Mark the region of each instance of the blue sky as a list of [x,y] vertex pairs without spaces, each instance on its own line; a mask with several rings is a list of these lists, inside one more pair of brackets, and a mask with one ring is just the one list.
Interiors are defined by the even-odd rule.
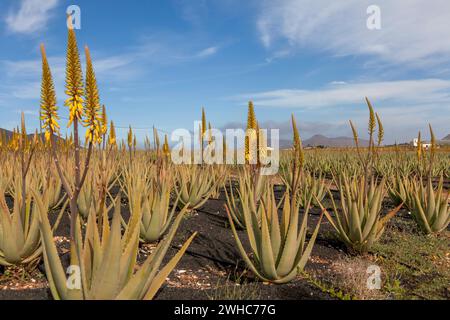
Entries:
[[[375,1],[357,0],[338,1],[324,0],[156,0],[149,1],[133,0],[122,1],[3,0],[0,4],[0,126],[10,129],[17,125],[22,111],[26,113],[28,128],[36,128],[39,124],[38,119],[41,70],[40,66],[39,43],[45,44],[54,76],[61,115],[68,115],[63,103],[64,63],[66,42],[65,11],[72,3],[81,7],[81,30],[77,30],[79,46],[89,45],[98,79],[102,103],[107,106],[109,117],[122,127],[148,128],[154,125],[165,131],[181,128],[193,129],[193,121],[199,119],[203,105],[212,126],[220,128],[234,126],[245,121],[247,100],[254,100],[258,119],[263,126],[281,128],[284,135],[289,134],[289,116],[294,112],[304,139],[316,133],[331,136],[350,135],[349,119],[355,121],[363,137],[366,131],[367,110],[363,99],[368,95],[384,122],[387,142],[411,140],[421,130],[426,133],[428,123],[432,124],[439,139],[450,132],[450,3],[446,0]],[[375,3],[381,8],[381,30],[370,30],[366,27],[367,7]],[[140,139],[151,130],[137,130]],[[120,130],[118,135],[125,136],[125,130]]]

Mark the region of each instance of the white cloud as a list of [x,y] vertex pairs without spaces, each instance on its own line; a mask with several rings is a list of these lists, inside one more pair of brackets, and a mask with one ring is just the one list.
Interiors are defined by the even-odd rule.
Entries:
[[[143,39],[139,44],[125,48],[122,53],[112,54],[107,55],[100,51],[91,50],[95,70],[100,88],[104,85],[112,85],[116,87],[127,81],[135,81],[141,79],[156,66],[167,66],[192,61],[214,55],[219,50],[219,46],[203,46],[204,50],[199,50],[199,41],[192,41],[188,47],[180,42],[181,36],[172,36],[165,34]],[[40,100],[40,80],[42,71],[41,58],[37,56],[35,59],[19,60],[0,60],[0,97],[4,102],[11,99],[26,100]],[[49,62],[54,80],[57,97],[64,97],[65,66],[66,62],[63,55],[48,56]],[[83,70],[85,70],[84,61],[84,55],[82,50],[81,57]]]
[[26,82],[26,83],[19,85],[12,86],[8,89],[12,91],[11,92],[12,97],[19,99],[32,99],[36,100],[40,98],[40,82]]
[[117,55],[103,58],[95,59],[93,60],[94,68],[95,72],[100,76],[104,76],[113,74],[119,71],[123,72],[130,71],[130,75],[132,73],[130,69],[130,65],[134,62],[134,57],[128,54],[121,55]]
[[[42,71],[41,60],[39,58],[32,60],[0,60],[0,70],[5,72],[4,84],[11,84],[7,89],[10,92],[17,98],[26,99],[32,99],[39,98],[40,94],[40,80]],[[126,79],[133,76],[135,71],[131,65],[133,62],[133,57],[125,54],[101,58],[97,59],[94,55],[94,69],[99,81],[114,81],[117,79]],[[63,86],[65,79],[65,66],[66,62],[64,56],[52,56],[48,58],[58,95],[64,92]],[[85,71],[84,59],[84,55],[82,55],[82,67]]]
[[17,33],[22,33],[27,34],[35,32],[46,27],[47,23],[51,16],[51,12],[58,4],[59,0],[21,0],[18,10],[9,12],[6,18],[6,23],[10,31]]
[[338,84],[332,84],[320,89],[315,90],[293,89],[284,89],[244,94],[232,98],[235,99],[245,101],[252,98],[257,106],[270,107],[299,108],[310,109],[343,105],[347,105],[361,102],[365,96],[381,101],[399,102],[411,104],[428,103],[450,102],[450,80],[430,79],[422,79],[420,80],[386,81],[357,83],[350,83],[338,82]]
[[363,137],[367,126],[368,111],[364,101],[364,96],[368,96],[380,116],[385,128],[387,143],[410,141],[416,135],[419,129],[426,134],[428,123],[432,124],[434,131],[439,138],[448,134],[448,115],[450,111],[450,80],[430,79],[414,80],[367,82],[346,82],[335,81],[323,87],[316,89],[284,89],[243,94],[230,98],[245,106],[248,100],[253,100],[256,107],[275,108],[286,108],[291,110],[279,110],[279,114],[294,110],[300,114],[298,118],[301,127],[309,122],[313,125],[305,133],[320,133],[331,136],[346,135],[351,135],[348,119],[353,120]]
[[208,57],[213,55],[217,53],[218,49],[218,47],[214,46],[213,47],[209,47],[201,51],[197,54],[197,57],[202,58]]
[[[4,70],[6,76],[11,79],[24,79],[39,80],[41,76],[42,70],[41,59],[37,59],[29,60],[0,60],[0,66],[2,71]],[[53,56],[48,58],[52,73],[53,77],[57,80],[65,79],[64,78],[65,58],[62,56]]]
[[[450,29],[447,24],[450,19],[450,0],[415,0],[403,1],[381,0],[348,0],[344,1],[322,0],[264,0],[257,21],[257,26],[260,33],[260,39],[267,48],[277,50],[281,47],[286,47],[293,51],[308,48],[328,52],[334,55],[366,55],[375,56],[386,62],[430,65],[450,61],[450,42],[444,39],[450,39]],[[381,30],[368,30],[366,26],[368,16],[366,12],[368,5],[377,4],[381,10]]]

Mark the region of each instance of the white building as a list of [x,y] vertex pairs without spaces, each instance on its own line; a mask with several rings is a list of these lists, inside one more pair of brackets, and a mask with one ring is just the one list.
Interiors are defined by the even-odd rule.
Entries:
[[[427,149],[431,148],[432,144],[429,142],[425,141],[421,141],[422,147],[423,148],[427,150]],[[418,138],[414,138],[412,143],[414,147],[417,147],[418,145]]]

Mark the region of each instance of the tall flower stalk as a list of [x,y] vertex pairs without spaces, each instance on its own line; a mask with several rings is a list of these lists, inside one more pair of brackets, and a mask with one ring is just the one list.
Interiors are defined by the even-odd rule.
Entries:
[[[86,48],[86,62],[87,70],[85,88],[84,86],[81,66],[75,32],[73,28],[68,28],[68,40],[66,66],[66,93],[68,97],[64,104],[69,107],[69,121],[68,126],[73,125],[73,133],[74,155],[75,160],[74,167],[74,171],[75,181],[74,185],[70,185],[62,170],[56,150],[57,146],[55,138],[55,134],[59,133],[58,117],[57,113],[56,98],[53,82],[44,47],[41,47],[43,66],[43,70],[41,96],[41,118],[45,132],[46,139],[50,140],[52,156],[64,189],[69,199],[69,203],[71,215],[71,225],[70,236],[71,240],[75,240],[75,228],[77,216],[79,212],[77,202],[82,187],[86,178],[93,147],[93,144],[101,142],[100,105],[97,84],[88,48]],[[87,126],[86,139],[89,142],[88,151],[83,168],[81,167],[79,129],[79,124],[83,124]],[[86,92],[86,101],[82,98]]]
[[41,44],[42,66],[42,77],[41,92],[40,115],[41,115],[40,119],[42,122],[42,127],[45,131],[45,137],[46,141],[50,141],[51,137],[56,134],[59,135],[59,130],[60,128],[58,123],[59,117],[57,113],[58,109],[56,102],[56,95],[52,76],[50,68],[47,59],[45,48],[43,44]]

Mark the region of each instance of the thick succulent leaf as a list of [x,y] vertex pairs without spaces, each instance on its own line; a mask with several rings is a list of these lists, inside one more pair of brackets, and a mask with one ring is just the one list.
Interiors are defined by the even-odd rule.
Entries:
[[298,231],[298,219],[299,211],[293,212],[289,206],[283,210],[290,210],[285,214],[289,214],[290,218],[289,221],[290,221],[289,225],[288,232],[284,240],[284,244],[282,248],[282,251],[279,263],[277,267],[277,274],[282,277],[288,274],[292,269],[298,249],[297,245]]
[[190,236],[177,253],[159,272],[155,277],[151,283],[151,285],[144,297],[144,300],[151,300],[157,292],[168,276],[176,266],[193,240],[197,234],[196,232]]
[[428,233],[432,233],[432,231],[428,223],[426,215],[422,207],[421,202],[417,194],[414,194],[415,204],[413,211],[416,220],[424,230]]
[[[93,276],[90,294],[90,299],[94,299],[98,300],[103,299],[111,299],[115,297],[119,290],[119,279],[118,275],[120,274],[120,260],[122,252],[121,239],[121,233],[120,212],[116,210],[114,215],[110,234],[104,252],[102,262],[98,271]],[[101,240],[105,242],[105,239]]]
[[323,213],[320,217],[315,229],[312,235],[304,252],[299,252],[297,253],[296,262],[296,267],[301,271],[303,270],[310,256],[317,237],[321,224],[323,216]]
[[282,241],[281,236],[281,232],[278,217],[278,207],[275,205],[274,200],[275,202],[273,193],[272,196],[272,206],[271,213],[272,217],[270,220],[270,231],[271,243],[273,252],[273,256],[275,260],[275,265],[277,265],[279,260],[279,255],[281,247]]
[[235,239],[237,246],[242,258],[243,258],[247,265],[254,274],[259,278],[264,280],[265,281],[269,281],[256,267],[247,254],[237,233],[237,231],[230,213],[229,212],[228,208],[225,206],[233,235]]
[[275,261],[273,249],[272,249],[270,233],[268,227],[267,214],[265,209],[262,210],[261,225],[261,243],[259,255],[260,259],[261,270],[264,275],[268,278],[273,279],[278,279],[277,272],[275,266]]
[[29,225],[29,229],[27,233],[27,237],[23,248],[21,254],[22,258],[26,259],[35,254],[38,249],[39,251],[41,237],[40,233],[39,224],[39,213],[37,212],[38,208],[36,204],[34,204],[33,212],[31,216],[31,224]]
[[349,239],[354,242],[360,242],[362,239],[361,225],[359,211],[358,213],[358,208],[356,202],[352,202],[350,210],[350,218]]
[[160,265],[183,218],[184,214],[179,214],[175,220],[166,238],[162,241],[159,244],[155,250],[146,260],[139,269],[130,279],[117,296],[116,299],[120,300],[135,299],[142,299],[154,279]]
[[35,192],[35,199],[36,203],[39,207],[40,219],[40,227],[43,246],[44,260],[47,278],[48,278],[52,294],[55,299],[67,299],[67,281],[64,269],[60,260],[58,252],[53,239],[53,235],[48,218],[45,206]]

